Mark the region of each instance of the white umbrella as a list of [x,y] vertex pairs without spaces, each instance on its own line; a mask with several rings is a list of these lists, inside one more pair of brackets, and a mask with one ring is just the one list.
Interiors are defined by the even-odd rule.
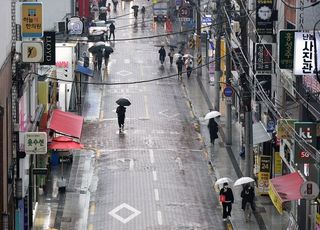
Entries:
[[227,177],[224,177],[219,179],[215,182],[215,186],[218,185],[225,183],[229,183],[234,181],[233,180]]
[[107,9],[107,7],[100,7],[100,11],[101,11],[105,12]]
[[174,58],[178,58],[183,56],[179,53],[175,53],[177,54],[174,54]]
[[214,118],[222,115],[221,114],[219,111],[212,111],[206,114],[204,119],[207,120],[212,119],[210,118]]
[[193,58],[193,56],[189,54],[186,54],[182,56],[185,58]]
[[238,179],[237,179],[234,184],[233,186],[237,186],[248,183],[254,182],[254,179],[250,177],[242,177]]

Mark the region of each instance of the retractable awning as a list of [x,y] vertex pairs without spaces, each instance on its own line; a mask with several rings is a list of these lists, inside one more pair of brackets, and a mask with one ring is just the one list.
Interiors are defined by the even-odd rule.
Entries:
[[257,144],[262,143],[268,141],[272,139],[271,135],[267,132],[262,122],[260,121],[258,122],[253,124],[253,144]]
[[302,197],[300,193],[300,188],[304,181],[303,179],[298,172],[295,172],[290,174],[282,176],[277,177],[270,180],[269,185],[269,194],[270,198],[275,206],[279,212],[280,213],[282,214],[283,203],[289,201],[301,199]]
[[74,114],[69,112],[65,112],[60,110],[55,109],[57,110],[53,110],[49,124],[48,128],[54,131],[54,132],[62,134],[68,136],[80,139],[82,131],[83,121],[83,117]]

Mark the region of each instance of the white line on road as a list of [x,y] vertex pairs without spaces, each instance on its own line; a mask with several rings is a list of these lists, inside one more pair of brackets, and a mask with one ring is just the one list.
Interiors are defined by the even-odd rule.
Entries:
[[157,172],[155,171],[153,171],[153,180],[156,181],[157,181]]
[[150,159],[150,161],[153,165],[154,161],[154,154],[152,149],[149,149]]
[[162,215],[161,211],[157,211],[158,223],[160,225],[162,225],[163,224],[162,219]]
[[145,106],[145,114],[146,112],[145,116],[148,118],[149,118],[149,114],[147,100],[147,96],[144,96]]
[[130,159],[129,168],[129,170],[133,170],[134,166],[134,160],[132,159]]
[[155,200],[158,201],[159,201],[159,193],[158,189],[154,189],[155,196]]

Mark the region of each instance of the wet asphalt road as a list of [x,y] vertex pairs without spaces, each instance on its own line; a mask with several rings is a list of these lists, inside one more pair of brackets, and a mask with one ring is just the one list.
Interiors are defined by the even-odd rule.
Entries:
[[[214,203],[212,185],[208,172],[208,166],[203,153],[199,135],[195,130],[194,121],[183,88],[183,84],[174,77],[168,79],[140,84],[116,85],[89,85],[85,97],[83,112],[86,122],[83,129],[82,141],[85,146],[94,150],[94,157],[90,163],[91,171],[86,188],[89,187],[84,205],[75,207],[89,210],[78,210],[82,219],[88,219],[81,225],[77,224],[77,228],[87,225],[87,229],[130,230],[151,230],[224,229],[221,217],[221,209],[218,203]],[[101,75],[98,71],[90,82],[105,82],[109,83],[143,81],[176,73],[176,66],[170,66],[168,56],[165,64],[161,66],[158,59],[158,44],[169,41],[173,42],[184,38],[177,35],[173,37],[161,37],[149,39],[120,41],[111,42],[115,52],[111,55],[107,68],[102,68]],[[116,19],[116,38],[132,38],[165,33],[163,25],[152,25],[149,7],[144,23],[140,17],[136,22],[131,14]],[[121,97],[129,98],[132,104],[127,109],[124,134],[119,134],[115,110],[116,106],[115,101]],[[117,16],[130,13],[132,4],[143,5],[139,2],[122,2],[118,9]]]

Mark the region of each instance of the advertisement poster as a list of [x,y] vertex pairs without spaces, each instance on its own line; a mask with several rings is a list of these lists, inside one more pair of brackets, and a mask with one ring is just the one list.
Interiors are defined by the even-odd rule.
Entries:
[[270,173],[271,165],[271,156],[261,155],[259,160],[260,164],[259,163],[260,167],[258,174],[258,193],[262,195],[263,194],[268,194],[269,186]]

